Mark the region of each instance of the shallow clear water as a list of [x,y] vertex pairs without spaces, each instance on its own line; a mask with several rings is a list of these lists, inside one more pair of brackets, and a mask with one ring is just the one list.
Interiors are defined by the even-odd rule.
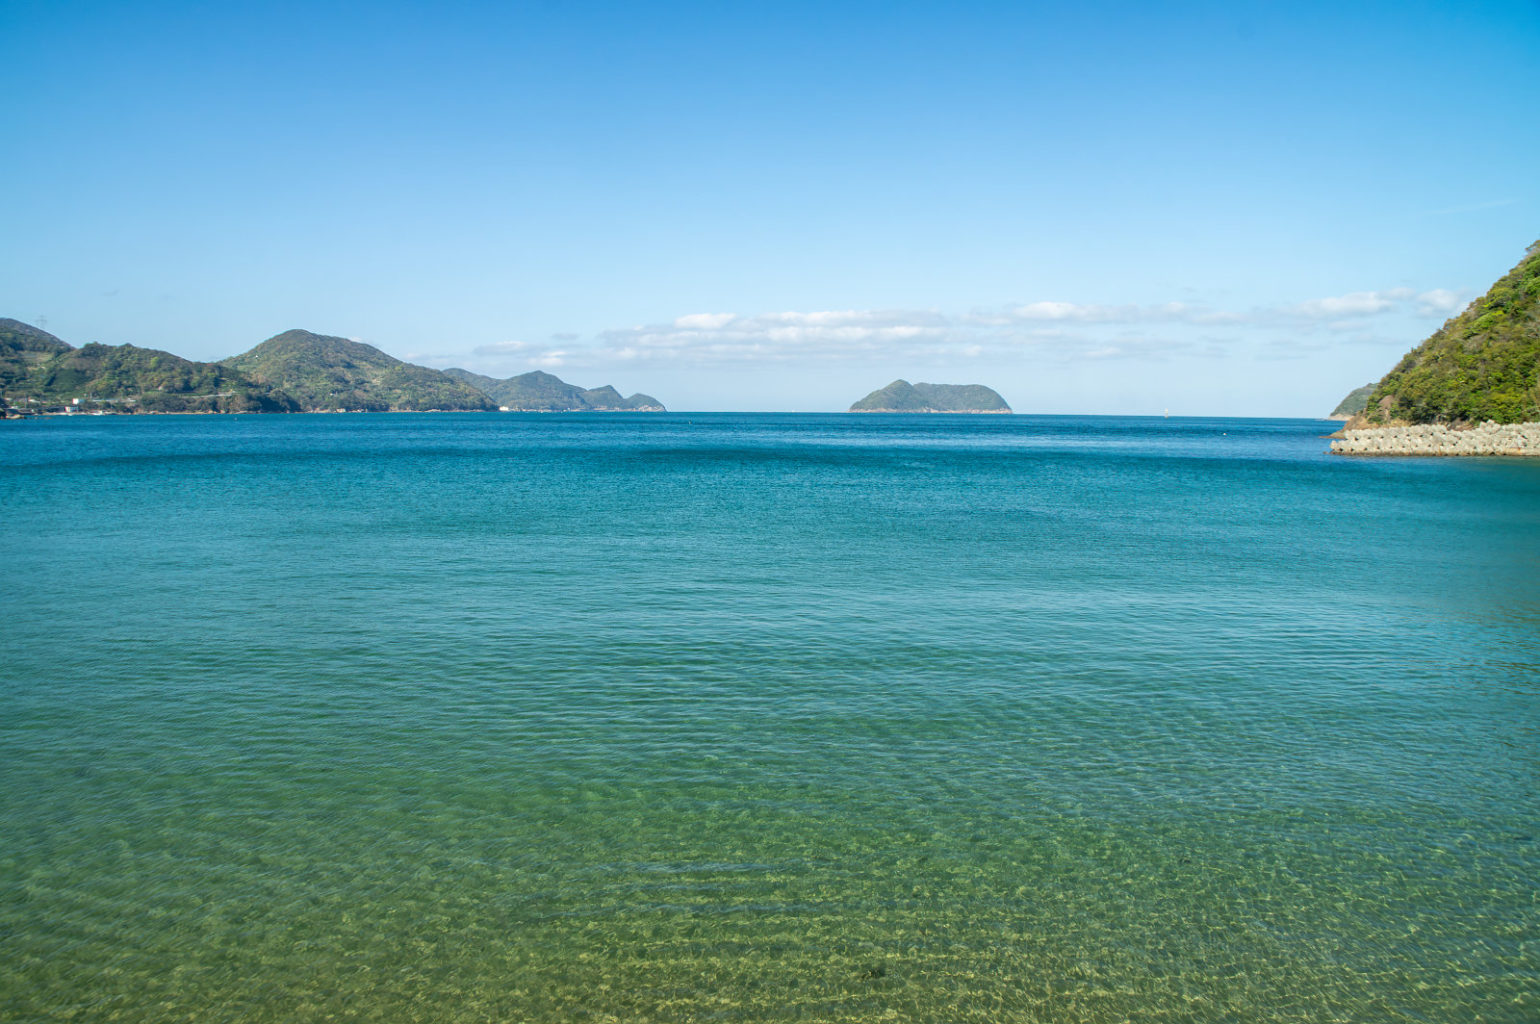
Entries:
[[0,1020],[1534,1021],[1540,1009],[1540,460],[1331,459],[1318,421],[913,416],[405,415],[100,418],[4,424],[0,432]]

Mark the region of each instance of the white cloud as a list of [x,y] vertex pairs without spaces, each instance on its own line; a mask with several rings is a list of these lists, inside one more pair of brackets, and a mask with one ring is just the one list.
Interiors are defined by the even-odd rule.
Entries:
[[1139,360],[1146,362],[1163,362],[1178,354],[1190,351],[1194,346],[1188,341],[1163,337],[1126,333],[1111,339],[1095,342],[1083,339],[1078,343],[1060,351],[1060,357],[1066,361],[1089,360],[1101,361],[1119,359]]
[[1373,315],[1387,311],[1414,294],[1409,288],[1397,288],[1388,290],[1351,292],[1345,295],[1309,300],[1284,309],[1286,314],[1312,320],[1336,320],[1345,317],[1357,317]]
[[1081,305],[1072,303],[1055,301],[1040,301],[1016,307],[1009,312],[1011,316],[1019,320],[1075,320],[1080,321],[1113,319],[1117,316],[1107,307]]
[[736,318],[736,314],[730,313],[699,313],[677,317],[674,322],[674,327],[689,330],[697,329],[710,330],[721,329]]
[[600,331],[585,343],[571,334],[553,335],[548,346],[512,340],[474,348],[501,372],[534,367],[599,368],[621,363],[667,366],[746,366],[784,364],[887,363],[942,365],[956,361],[1043,359],[1058,361],[1123,359],[1156,362],[1179,356],[1222,358],[1248,346],[1265,345],[1283,331],[1276,344],[1297,349],[1309,334],[1328,331],[1343,338],[1333,344],[1358,344],[1373,324],[1381,335],[1394,336],[1398,329],[1374,318],[1395,314],[1446,315],[1458,309],[1462,296],[1443,288],[1419,292],[1404,287],[1364,291],[1237,311],[1180,301],[1149,304],[1087,304],[1047,299],[951,315],[932,309],[781,310],[756,314],[690,313],[666,322]]
[[1389,289],[1353,292],[1338,296],[1309,300],[1287,306],[1257,311],[1257,318],[1263,322],[1270,317],[1323,324],[1329,329],[1338,331],[1351,329],[1354,324],[1382,314],[1410,312],[1425,318],[1449,317],[1463,309],[1467,301],[1461,293],[1441,288],[1418,292],[1406,287]]
[[495,343],[479,346],[473,349],[474,354],[481,355],[505,355],[519,353],[529,348],[527,343],[515,340]]
[[970,315],[976,322],[994,324],[1029,322],[1059,322],[1135,324],[1140,323],[1188,323],[1201,324],[1238,322],[1245,319],[1242,315],[1177,301],[1144,306],[1083,304],[1055,301],[1039,301],[1009,308],[1003,313],[975,313]]
[[778,324],[812,328],[858,327],[869,328],[904,326],[946,327],[951,321],[935,310],[837,310],[805,312],[795,311],[760,314],[745,323],[771,325]]
[[832,310],[827,311],[781,311],[748,316],[729,314],[689,314],[666,324],[647,325],[601,332],[598,338],[602,350],[615,359],[720,363],[853,358],[897,347],[905,350],[919,343],[945,347],[955,325],[936,311]]
[[1457,293],[1447,289],[1434,289],[1416,295],[1416,306],[1418,314],[1426,317],[1449,316],[1459,313],[1466,304],[1462,297]]

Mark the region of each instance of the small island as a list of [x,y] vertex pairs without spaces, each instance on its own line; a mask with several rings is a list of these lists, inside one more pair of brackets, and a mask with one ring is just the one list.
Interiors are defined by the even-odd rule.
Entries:
[[922,382],[914,384],[899,379],[859,400],[850,407],[849,412],[894,413],[994,413],[1008,414],[1013,411],[998,393],[986,386],[976,384],[964,385],[933,384]]

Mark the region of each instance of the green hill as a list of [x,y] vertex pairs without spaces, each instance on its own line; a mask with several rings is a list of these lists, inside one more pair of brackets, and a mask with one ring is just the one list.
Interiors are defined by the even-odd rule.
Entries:
[[35,368],[31,379],[39,385],[39,395],[63,400],[81,397],[85,403],[124,407],[143,412],[285,412],[299,409],[293,398],[248,380],[218,364],[190,361],[166,352],[129,345],[111,346],[93,343],[56,356]]
[[922,383],[912,384],[900,379],[866,396],[851,406],[849,412],[911,412],[926,413],[949,412],[982,413],[1010,413],[1011,409],[998,393],[983,385],[949,385]]
[[1364,413],[1369,397],[1378,385],[1372,382],[1350,392],[1326,418],[1346,420]]
[[41,411],[69,406],[91,411],[140,412],[280,412],[297,410],[297,404],[286,395],[242,377],[239,373],[217,364],[190,361],[167,352],[130,345],[113,346],[91,343],[77,349],[34,327],[10,319],[0,321],[0,386],[7,404],[23,411]]
[[284,391],[306,411],[348,410],[353,411],[476,411],[496,408],[493,402],[475,388],[440,371],[403,362],[367,344],[301,330],[290,330],[265,341],[245,353],[222,362],[255,382]]
[[499,406],[518,411],[564,412],[571,411],[666,411],[660,402],[650,396],[638,393],[625,399],[610,385],[594,389],[586,389],[567,383],[548,373],[536,371],[504,379],[498,379],[458,368],[449,368],[443,373],[484,393]]
[[611,385],[586,390],[539,371],[501,380],[459,369],[440,371],[407,363],[364,343],[298,330],[286,331],[237,356],[215,363],[197,363],[160,350],[92,344],[76,349],[47,332],[16,320],[0,318],[0,405],[33,412],[72,408],[122,412],[230,412],[491,410],[499,406],[528,411],[664,411],[662,403],[642,393],[623,398]]
[[1530,246],[1524,259],[1482,296],[1409,353],[1380,382],[1368,400],[1365,416],[1369,423],[1400,421],[1412,423],[1470,423],[1491,420],[1504,423],[1540,420],[1540,244]]
[[0,390],[11,389],[27,378],[34,367],[52,357],[71,350],[71,346],[49,333],[33,326],[10,318],[0,318]]

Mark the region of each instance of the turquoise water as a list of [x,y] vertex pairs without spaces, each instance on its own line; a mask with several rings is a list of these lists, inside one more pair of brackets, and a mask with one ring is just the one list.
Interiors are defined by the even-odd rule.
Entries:
[[0,1019],[20,1021],[1535,1021],[1540,1003],[1540,461],[1329,458],[1320,421],[909,416],[403,415],[94,418],[4,424],[0,432]]

